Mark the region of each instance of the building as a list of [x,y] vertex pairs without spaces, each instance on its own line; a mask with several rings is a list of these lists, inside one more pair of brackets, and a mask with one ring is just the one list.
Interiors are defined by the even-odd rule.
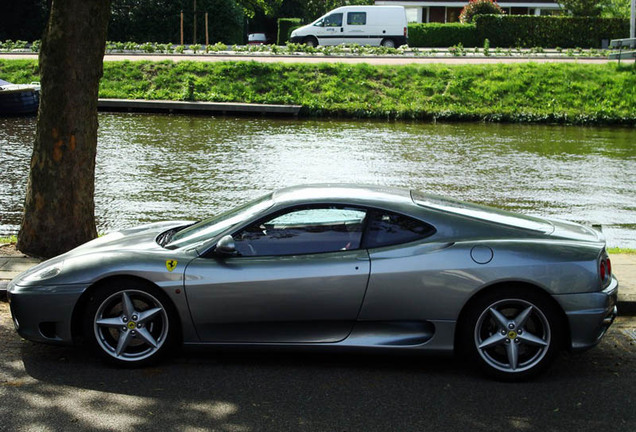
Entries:
[[[405,7],[408,22],[425,23],[434,22],[443,23],[459,22],[459,14],[468,1],[458,1],[436,0],[423,1],[419,0],[376,0],[375,5],[395,5]],[[562,9],[559,4],[551,0],[504,0],[496,3],[508,14],[515,15],[558,15],[562,14]]]

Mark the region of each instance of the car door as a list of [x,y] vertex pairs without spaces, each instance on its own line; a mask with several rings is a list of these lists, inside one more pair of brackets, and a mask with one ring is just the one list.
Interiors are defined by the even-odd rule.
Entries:
[[362,11],[354,12],[346,12],[346,17],[343,34],[347,43],[354,43],[362,45],[369,44],[369,41],[367,27],[367,13]]
[[325,17],[316,29],[316,35],[320,45],[337,45],[343,42],[343,13],[334,13]]
[[368,252],[360,247],[362,231],[366,211],[342,206],[321,206],[293,208],[258,221],[233,234],[237,256],[217,256],[196,258],[187,268],[185,274],[185,286],[192,317],[201,340],[207,342],[283,343],[336,342],[348,336],[358,315],[366,289],[370,270]]

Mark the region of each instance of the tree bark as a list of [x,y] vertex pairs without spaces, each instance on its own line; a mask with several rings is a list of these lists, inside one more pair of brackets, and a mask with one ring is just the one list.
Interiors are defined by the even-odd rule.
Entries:
[[97,140],[97,105],[99,81],[103,72],[103,60],[110,9],[110,0],[52,0],[48,22],[43,37],[39,60],[41,83],[41,98],[38,116],[36,137],[33,150],[22,224],[18,236],[17,248],[27,254],[42,257],[51,257],[69,250],[97,236],[94,213],[94,181]]

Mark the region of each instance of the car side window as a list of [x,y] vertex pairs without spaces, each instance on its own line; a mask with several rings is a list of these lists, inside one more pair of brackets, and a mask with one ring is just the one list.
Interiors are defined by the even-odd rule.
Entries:
[[237,250],[241,256],[275,256],[309,254],[358,249],[361,242],[363,227],[366,211],[361,209],[338,206],[299,208],[275,216],[267,220],[257,222],[245,228],[233,236]]
[[324,26],[327,27],[342,27],[343,15],[342,13],[335,13],[325,17],[324,22]]
[[365,25],[366,23],[366,12],[349,12],[347,15],[347,24],[350,25]]
[[407,216],[386,211],[375,210],[370,212],[368,223],[364,236],[363,247],[368,248],[374,248],[399,244],[410,242],[425,238],[435,233],[435,228],[426,223]]

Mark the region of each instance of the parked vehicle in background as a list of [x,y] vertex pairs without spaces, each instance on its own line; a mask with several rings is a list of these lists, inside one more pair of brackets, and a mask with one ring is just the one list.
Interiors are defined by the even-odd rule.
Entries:
[[252,34],[248,34],[248,45],[262,45],[267,43],[267,37],[265,33],[250,33]]
[[0,79],[0,115],[32,115],[36,114],[38,109],[40,96],[40,82],[33,82],[30,84],[14,84]]
[[310,46],[325,45],[354,44],[393,47],[404,45],[408,43],[408,29],[405,9],[401,6],[343,6],[329,12],[312,23],[294,30],[291,34],[290,41],[294,43],[303,43]]

